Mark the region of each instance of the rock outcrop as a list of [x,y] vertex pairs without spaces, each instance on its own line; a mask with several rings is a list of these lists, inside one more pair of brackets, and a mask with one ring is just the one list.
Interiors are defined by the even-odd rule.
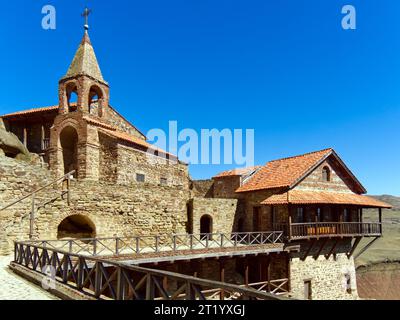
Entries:
[[27,148],[21,142],[16,135],[5,130],[4,126],[0,124],[0,155],[2,154],[9,155],[18,159],[23,160],[30,160],[30,154]]

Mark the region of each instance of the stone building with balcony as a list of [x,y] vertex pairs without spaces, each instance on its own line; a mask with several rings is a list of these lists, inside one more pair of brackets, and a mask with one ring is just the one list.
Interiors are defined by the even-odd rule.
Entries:
[[[67,73],[59,80],[58,105],[31,109],[1,116],[0,120],[8,132],[14,134],[31,153],[39,155],[42,160],[40,164],[21,161],[8,149],[0,155],[0,254],[9,254],[14,248],[17,262],[27,256],[19,254],[26,243],[20,243],[20,247],[12,242],[30,241],[25,253],[40,239],[50,239],[53,249],[80,246],[96,255],[109,250],[111,255],[129,254],[128,261],[141,266],[211,280],[302,299],[357,299],[353,253],[362,237],[380,237],[382,233],[381,221],[382,209],[390,206],[364,195],[366,190],[332,149],[325,150],[270,162],[265,165],[223,172],[209,181],[191,181],[187,166],[175,156],[148,143],[144,134],[110,105],[110,89],[102,74],[87,29],[84,35]],[[363,222],[363,208],[377,208],[377,222]],[[172,255],[159,252],[170,247]],[[142,256],[143,249],[150,250],[151,254]],[[55,186],[59,180],[67,185]],[[225,297],[223,289],[219,297]]]
[[[357,294],[353,254],[363,237],[375,239],[382,236],[382,209],[387,209],[392,206],[365,195],[366,190],[333,149],[328,149],[272,161],[263,166],[226,171],[214,176],[210,193],[217,198],[236,199],[241,208],[231,221],[224,222],[233,226],[233,230],[243,232],[259,232],[269,230],[283,230],[286,245],[300,245],[300,252],[290,253],[290,276],[291,292],[300,297],[311,298],[335,298],[339,299],[356,298]],[[363,216],[363,209],[376,209],[376,221],[364,221]],[[219,219],[210,213],[210,220]],[[329,287],[329,291],[324,290]]]

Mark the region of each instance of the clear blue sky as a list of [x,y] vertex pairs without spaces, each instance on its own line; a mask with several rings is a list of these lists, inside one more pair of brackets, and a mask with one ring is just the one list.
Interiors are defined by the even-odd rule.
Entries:
[[[2,48],[0,52],[1,88],[0,114],[26,108],[56,104],[58,79],[65,74],[82,36],[83,19],[79,16],[86,4],[93,9],[90,34],[104,76],[111,86],[111,104],[145,133],[152,128],[167,128],[169,120],[177,120],[180,128],[219,128],[255,128],[255,162],[261,164],[273,159],[330,147],[334,148],[372,194],[388,193],[400,196],[400,125],[400,0],[326,1],[213,0],[79,1],[45,1],[17,0],[2,2],[0,26]],[[50,3],[57,8],[57,30],[47,32],[41,28],[41,7]],[[357,31],[344,31],[341,27],[341,7],[350,3],[357,8]],[[190,167],[193,178],[206,178],[230,166],[199,166]]]

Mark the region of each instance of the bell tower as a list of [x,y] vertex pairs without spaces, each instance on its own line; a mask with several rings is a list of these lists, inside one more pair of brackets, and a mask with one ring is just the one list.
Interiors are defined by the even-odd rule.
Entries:
[[[72,62],[66,74],[59,82],[59,114],[65,114],[75,112],[79,112],[99,117],[103,119],[107,119],[107,111],[109,104],[109,85],[103,78],[89,35],[88,17],[90,13],[90,9],[85,9],[84,13],[81,15],[85,17],[84,35]],[[77,96],[77,102],[71,102],[73,94]]]

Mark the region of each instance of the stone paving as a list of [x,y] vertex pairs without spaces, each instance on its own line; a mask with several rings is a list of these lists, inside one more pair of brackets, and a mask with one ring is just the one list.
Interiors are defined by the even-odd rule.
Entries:
[[12,259],[12,256],[0,256],[0,300],[60,300],[41,288],[14,274],[8,267],[9,264]]

